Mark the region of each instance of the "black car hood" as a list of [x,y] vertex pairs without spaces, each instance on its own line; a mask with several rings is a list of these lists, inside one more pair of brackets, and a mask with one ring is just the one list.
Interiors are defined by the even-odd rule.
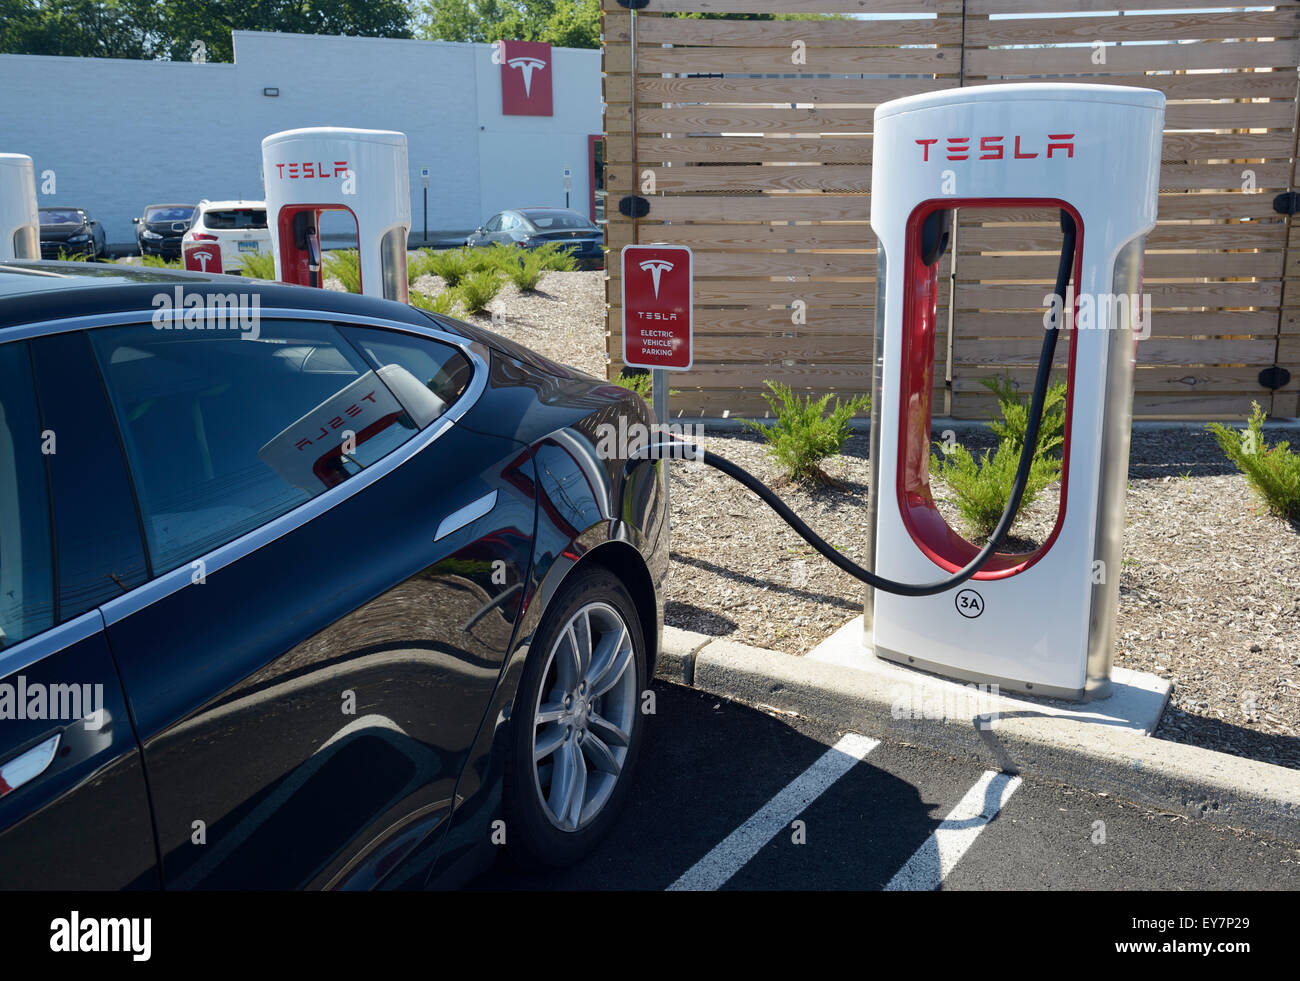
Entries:
[[45,225],[40,225],[40,239],[47,241],[64,241],[74,234],[87,233],[89,228],[84,224],[60,223],[59,224]]

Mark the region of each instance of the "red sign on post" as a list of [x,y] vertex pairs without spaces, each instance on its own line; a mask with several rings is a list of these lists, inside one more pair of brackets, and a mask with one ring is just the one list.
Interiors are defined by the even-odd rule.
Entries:
[[632,245],[624,247],[622,255],[623,360],[626,366],[654,369],[689,370],[693,362],[693,270],[692,253],[688,247],[676,245]]
[[191,242],[185,244],[183,250],[184,268],[188,270],[215,273],[219,274],[223,272],[222,256],[219,242]]
[[553,112],[552,79],[552,52],[549,42],[501,41],[502,115],[535,116],[551,116]]

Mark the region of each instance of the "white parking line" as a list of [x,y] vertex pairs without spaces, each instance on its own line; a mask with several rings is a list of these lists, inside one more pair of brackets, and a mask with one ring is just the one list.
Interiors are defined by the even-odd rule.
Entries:
[[937,889],[982,831],[1021,784],[1021,778],[994,771],[986,771],[953,809],[942,823],[898,871],[886,886],[886,891],[920,891]]
[[718,889],[758,853],[761,848],[790,823],[839,778],[849,771],[879,744],[878,740],[849,732],[799,776],[667,888],[671,891],[705,891]]

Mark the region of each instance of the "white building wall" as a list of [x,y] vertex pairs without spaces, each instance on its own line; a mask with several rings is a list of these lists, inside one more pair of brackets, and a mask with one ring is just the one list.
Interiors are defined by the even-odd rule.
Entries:
[[[429,235],[469,231],[502,207],[564,204],[563,168],[572,169],[571,206],[585,214],[589,203],[588,136],[602,132],[600,56],[596,50],[553,49],[553,117],[502,116],[500,66],[492,63],[491,45],[370,38],[349,38],[235,31],[233,65],[11,55],[0,57],[0,152],[28,153],[35,162],[39,205],[83,206],[104,223],[109,243],[135,243],[131,220],[146,204],[263,196],[260,174],[260,140],[283,129],[328,125],[399,130],[408,134],[414,238],[421,235],[424,210],[419,168],[430,168]],[[55,179],[53,195],[41,175],[52,169]],[[266,87],[279,89],[276,99],[262,95]]]

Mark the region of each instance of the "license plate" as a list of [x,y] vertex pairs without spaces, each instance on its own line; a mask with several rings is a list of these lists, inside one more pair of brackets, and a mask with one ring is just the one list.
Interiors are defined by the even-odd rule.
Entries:
[[260,247],[258,242],[254,241],[241,241],[237,243],[238,251],[243,252],[260,252]]

